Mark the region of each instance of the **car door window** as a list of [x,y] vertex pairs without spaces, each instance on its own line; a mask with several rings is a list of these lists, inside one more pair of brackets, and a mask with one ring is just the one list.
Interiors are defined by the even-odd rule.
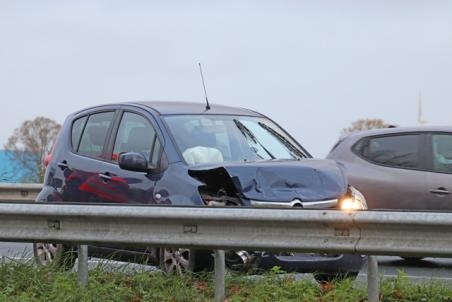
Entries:
[[77,150],[79,144],[83,129],[88,118],[89,117],[85,116],[75,120],[72,126],[72,131],[71,136],[72,146],[73,150]]
[[357,153],[363,157],[375,163],[389,166],[405,168],[420,168],[419,155],[419,135],[413,134],[407,135],[399,135],[365,138],[353,147]]
[[111,160],[117,162],[120,154],[128,152],[137,152],[144,155],[148,161],[155,164],[157,160],[157,155],[152,154],[156,152],[154,146],[157,139],[155,130],[147,119],[140,115],[128,112],[125,112],[122,117],[121,121],[115,141],[115,143]]
[[452,173],[452,135],[442,134],[433,134],[432,139],[433,171],[441,173]]
[[151,162],[153,164],[157,166],[158,160],[159,162],[160,151],[161,145],[159,139],[156,137],[152,153]]
[[102,157],[103,149],[106,139],[109,128],[112,122],[114,116],[114,112],[113,111],[109,112],[104,112],[90,115],[87,123],[82,135],[79,146],[77,152],[83,155],[94,157]]

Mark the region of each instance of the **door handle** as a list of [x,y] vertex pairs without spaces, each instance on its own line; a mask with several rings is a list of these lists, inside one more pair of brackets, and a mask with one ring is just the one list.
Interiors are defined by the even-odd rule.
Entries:
[[57,163],[57,166],[63,170],[67,169],[68,167],[67,161],[66,160],[62,160],[64,161]]
[[451,193],[447,189],[443,187],[438,187],[440,188],[434,189],[429,190],[430,192],[431,193],[439,195],[450,195]]
[[107,173],[102,173],[98,175],[102,180],[106,182],[111,180],[113,178],[110,174],[109,172],[105,172]]

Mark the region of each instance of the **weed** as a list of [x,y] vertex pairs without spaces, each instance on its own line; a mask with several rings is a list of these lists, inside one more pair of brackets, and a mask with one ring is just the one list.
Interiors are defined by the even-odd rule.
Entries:
[[[102,263],[90,269],[88,288],[80,289],[77,284],[77,274],[72,271],[57,271],[42,267],[36,267],[32,262],[24,263],[8,262],[0,266],[0,301],[34,302],[41,301],[76,302],[106,301],[117,302],[143,302],[147,301],[198,302],[213,301],[214,289],[212,281],[212,274],[188,274],[183,276],[173,275],[168,276],[156,270],[151,271],[130,266],[122,266],[117,269],[110,269],[106,263]],[[367,300],[366,284],[347,279],[340,281],[320,285],[311,278],[300,278],[296,275],[286,274],[277,267],[268,272],[257,276],[237,274],[227,274],[227,302],[258,301],[306,301],[325,302],[346,301],[355,302]],[[405,274],[401,273],[397,278],[382,281],[381,290],[381,301],[390,302],[413,301],[452,302],[452,287],[437,282],[411,283]]]

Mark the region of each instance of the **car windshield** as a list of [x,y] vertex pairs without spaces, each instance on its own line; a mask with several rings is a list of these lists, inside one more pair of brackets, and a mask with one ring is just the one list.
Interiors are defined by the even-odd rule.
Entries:
[[200,115],[174,115],[163,117],[185,161],[190,165],[240,161],[254,161],[278,159],[298,159],[308,157],[295,141],[288,136],[281,128],[268,119],[259,117]]

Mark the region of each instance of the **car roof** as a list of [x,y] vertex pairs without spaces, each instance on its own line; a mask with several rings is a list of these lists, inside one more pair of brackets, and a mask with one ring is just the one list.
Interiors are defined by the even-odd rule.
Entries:
[[343,139],[359,139],[363,137],[370,136],[378,135],[393,134],[401,133],[422,132],[452,132],[452,126],[413,126],[411,127],[402,127],[384,128],[368,130],[359,131],[353,132],[344,136],[343,135]]
[[227,106],[215,104],[210,104],[210,109],[206,111],[206,103],[189,102],[173,101],[141,101],[139,102],[127,103],[130,104],[135,104],[147,107],[152,109],[162,115],[181,114],[205,114],[216,115],[214,114],[223,115],[235,115],[258,116],[262,116],[262,115],[252,110],[246,109],[244,108]]

